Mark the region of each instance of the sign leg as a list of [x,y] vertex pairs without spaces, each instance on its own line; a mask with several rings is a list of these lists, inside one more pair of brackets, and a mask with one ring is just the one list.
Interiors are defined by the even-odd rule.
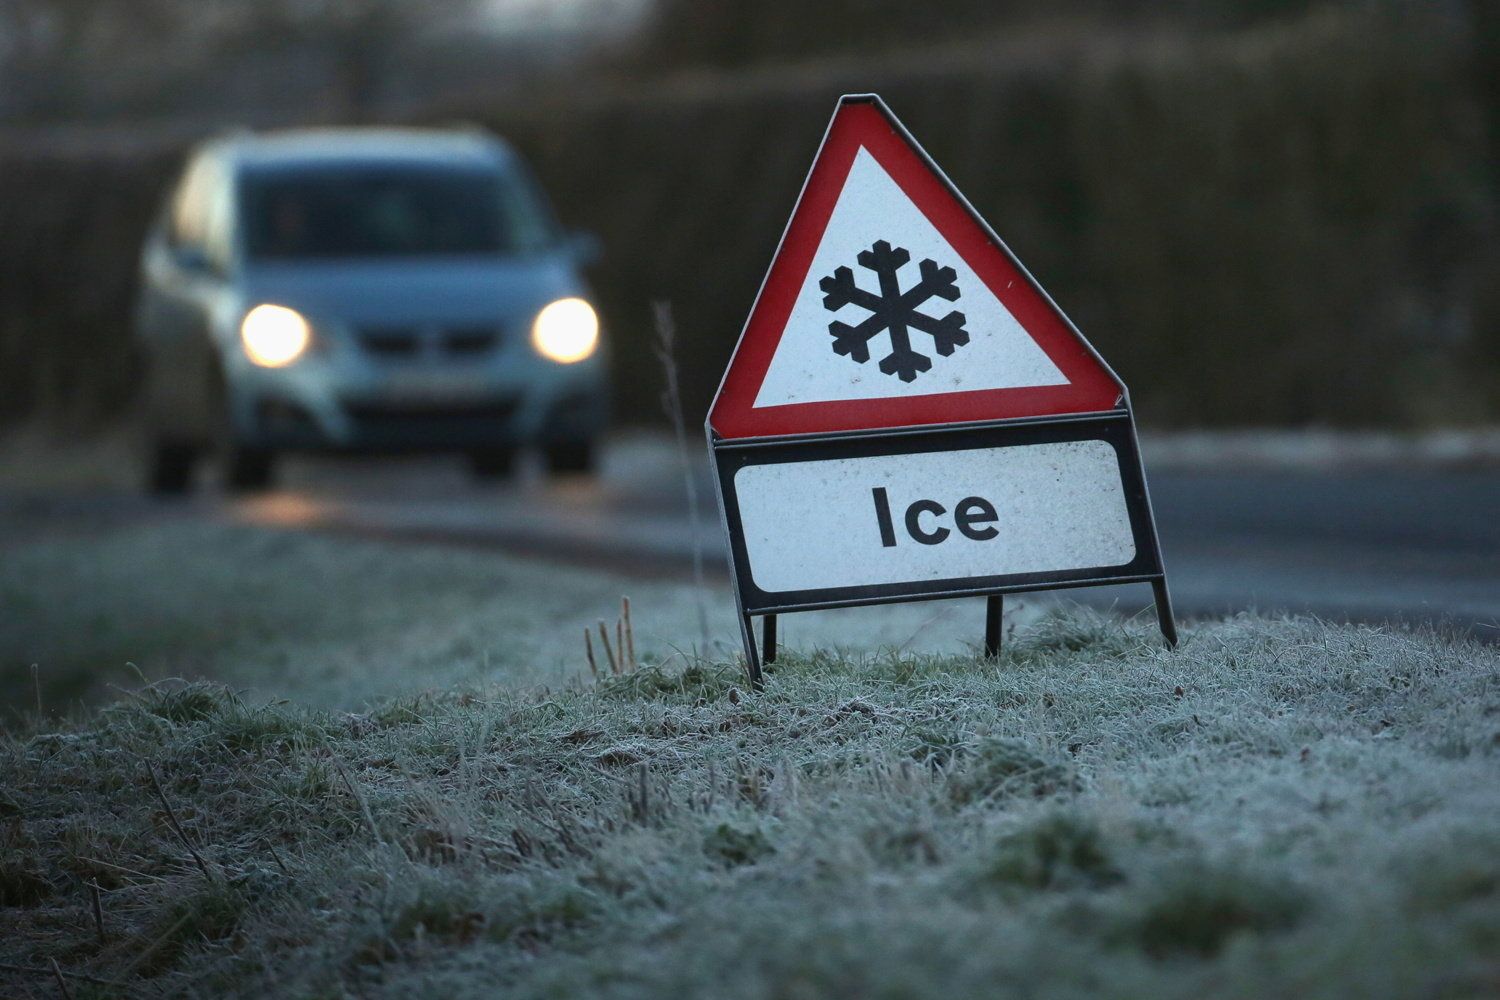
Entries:
[[1164,575],[1152,581],[1154,600],[1161,632],[1168,646],[1174,648],[1178,645],[1178,637],[1169,592]]
[[777,653],[777,615],[773,614],[763,615],[762,652],[762,661],[767,664],[775,662]]
[[1001,648],[1002,636],[1003,595],[991,595],[986,598],[986,609],[984,651],[984,658],[991,659],[998,657]]
[[760,691],[763,687],[763,678],[760,660],[755,643],[753,624],[749,614],[741,612],[739,616],[741,633],[746,657],[746,668],[752,690]]

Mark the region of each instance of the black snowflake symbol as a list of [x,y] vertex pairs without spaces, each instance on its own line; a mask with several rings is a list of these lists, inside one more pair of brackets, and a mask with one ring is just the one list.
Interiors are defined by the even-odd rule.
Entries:
[[825,308],[833,312],[852,302],[872,314],[855,327],[837,320],[828,324],[835,352],[862,364],[870,359],[869,341],[885,330],[889,335],[891,353],[880,361],[879,368],[885,374],[898,376],[903,382],[912,382],[919,373],[930,370],[932,359],[912,348],[910,330],[915,329],[929,334],[939,355],[948,356],[970,340],[963,312],[953,311],[940,319],[917,311],[932,297],[956,302],[960,296],[953,267],[941,267],[929,258],[919,263],[920,281],[903,294],[897,272],[910,261],[910,252],[881,239],[856,257],[859,265],[877,273],[880,289],[878,294],[857,287],[852,269],[843,265],[819,282]]

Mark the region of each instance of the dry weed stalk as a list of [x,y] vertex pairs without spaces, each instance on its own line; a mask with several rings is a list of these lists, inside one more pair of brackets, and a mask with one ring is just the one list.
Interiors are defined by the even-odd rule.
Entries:
[[59,991],[64,1000],[73,1000],[73,995],[68,985],[63,972],[59,964],[54,957],[50,961],[51,968]]
[[102,909],[101,891],[97,881],[90,879],[86,884],[89,892],[91,907],[97,938],[100,945],[107,944],[107,937],[104,925]]
[[181,826],[150,761],[143,761],[157,795],[163,806],[170,827],[184,847],[189,853],[205,880],[212,884],[216,881],[203,858],[190,842]]
[[80,973],[63,970],[53,959],[49,967],[36,967],[0,962],[0,972],[22,975],[69,978],[82,982],[113,988],[116,982]]
[[584,627],[583,634],[585,645],[587,662],[592,676],[597,681],[600,676],[599,670],[595,658],[591,636],[591,631],[588,627]]
[[610,645],[607,626],[604,620],[600,619],[597,626],[601,642],[610,671],[611,675],[618,676],[620,672],[619,664]]
[[652,304],[657,337],[655,352],[664,372],[666,384],[661,398],[663,408],[673,424],[693,535],[693,576],[703,653],[708,652],[710,641],[704,571],[703,535],[699,507],[698,493],[688,449],[685,416],[681,397],[675,351],[676,330],[670,301],[657,301]]
[[628,596],[621,596],[622,612],[621,617],[623,624],[626,658],[632,673],[638,666],[635,651],[633,629],[631,621],[631,604]]
[[[614,626],[614,640],[611,644],[608,623],[602,619],[597,621],[598,636],[611,676],[619,676],[635,672],[640,667],[635,653],[634,631],[631,616],[631,604],[627,595],[621,598],[621,613]],[[586,657],[591,674],[596,681],[602,676],[595,656],[592,629],[585,627],[583,631]]]

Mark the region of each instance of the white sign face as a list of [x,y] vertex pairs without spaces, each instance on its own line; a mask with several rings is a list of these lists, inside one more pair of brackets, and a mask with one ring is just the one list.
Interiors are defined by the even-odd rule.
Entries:
[[[858,150],[755,401],[755,408],[801,403],[906,397],[966,391],[1063,385],[1070,381],[867,150]],[[926,334],[914,326],[907,335],[930,368],[905,380],[881,371],[877,362],[885,348],[884,334],[875,337],[876,349],[865,363],[857,364],[831,350],[830,321],[857,327],[870,316],[876,298],[889,291],[902,294],[917,317],[936,321],[953,312],[960,313],[966,340],[948,356],[932,349]],[[842,268],[850,272],[858,295],[831,311],[826,303],[823,282]],[[865,254],[882,242],[903,256],[904,264],[882,275]],[[923,268],[951,268],[952,282],[932,281],[944,291],[929,296]]]
[[1124,566],[1136,556],[1117,450],[1105,440],[1086,440],[894,455],[752,465],[739,469],[733,478],[752,580],[762,591],[774,593]]

